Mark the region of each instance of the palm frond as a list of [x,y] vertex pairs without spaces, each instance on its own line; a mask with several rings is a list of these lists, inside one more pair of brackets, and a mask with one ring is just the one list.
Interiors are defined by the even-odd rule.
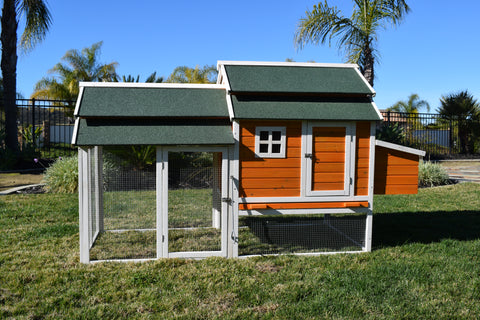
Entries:
[[20,46],[25,51],[31,51],[35,45],[44,39],[52,21],[50,12],[45,2],[41,0],[24,0],[22,1],[16,1],[17,16],[25,16],[25,28],[20,39]]

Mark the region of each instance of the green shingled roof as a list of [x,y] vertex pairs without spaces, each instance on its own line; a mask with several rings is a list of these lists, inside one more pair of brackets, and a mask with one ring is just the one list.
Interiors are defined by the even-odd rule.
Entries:
[[199,117],[228,117],[228,111],[225,97],[226,93],[224,89],[216,88],[211,89],[186,87],[182,88],[168,87],[106,87],[86,86],[84,89],[77,116],[84,117]]
[[250,99],[243,97],[232,96],[232,103],[236,119],[281,119],[304,120],[367,120],[372,121],[381,119],[371,102],[365,101],[318,101],[310,99],[287,100],[275,99]]
[[311,67],[291,65],[292,66],[282,65],[275,66],[271,65],[239,65],[235,64],[231,65],[226,64],[225,69],[232,92],[240,92],[287,93],[319,93],[364,94],[366,95],[374,93],[357,72],[354,67],[316,66],[313,63]]
[[228,121],[214,120],[180,121],[153,120],[111,119],[80,119],[78,122],[78,134],[76,138],[76,145],[83,146],[106,145],[226,145],[234,143],[232,134],[231,125]]

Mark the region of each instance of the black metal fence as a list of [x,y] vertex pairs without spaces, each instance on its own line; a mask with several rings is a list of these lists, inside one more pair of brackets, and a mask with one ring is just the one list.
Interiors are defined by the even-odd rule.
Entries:
[[401,132],[402,138],[402,144],[426,151],[428,157],[436,158],[449,157],[454,157],[460,154],[471,154],[479,152],[480,144],[479,135],[476,134],[474,128],[480,126],[479,121],[467,120],[463,119],[457,120],[450,120],[443,118],[440,114],[424,113],[407,113],[387,111],[381,111],[384,118],[383,123],[379,123],[379,127],[383,125],[394,126]]
[[[19,131],[18,137],[21,148],[28,146],[33,147],[40,152],[43,158],[54,158],[73,154],[77,150],[71,145],[74,123],[73,116],[75,101],[55,100],[17,99],[17,124]],[[465,120],[445,120],[439,114],[425,113],[407,113],[387,111],[381,111],[385,121],[378,123],[379,128],[383,125],[395,126],[402,132],[402,144],[426,151],[429,157],[453,157],[461,153],[475,153],[480,151],[480,142],[479,135],[472,135],[467,139],[465,131]],[[0,131],[4,126],[3,112],[0,112]],[[480,123],[476,122],[473,128],[480,128]]]
[[[57,100],[17,99],[17,116],[18,138],[20,149],[33,148],[41,154],[42,158],[55,158],[70,155],[76,152],[76,148],[72,147],[71,142],[73,133],[74,121],[73,116],[75,101]],[[0,121],[0,129],[3,129],[4,121]]]

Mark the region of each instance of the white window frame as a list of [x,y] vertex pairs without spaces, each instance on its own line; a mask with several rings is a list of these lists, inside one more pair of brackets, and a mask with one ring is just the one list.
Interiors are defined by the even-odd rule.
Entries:
[[[261,126],[255,128],[255,153],[256,157],[261,158],[286,158],[286,127]],[[267,131],[268,133],[268,152],[260,152],[260,144],[265,142],[260,140],[260,132]],[[276,131],[280,131],[281,135],[281,138],[279,142],[272,140],[273,132]],[[280,153],[272,153],[272,144],[280,144]]]

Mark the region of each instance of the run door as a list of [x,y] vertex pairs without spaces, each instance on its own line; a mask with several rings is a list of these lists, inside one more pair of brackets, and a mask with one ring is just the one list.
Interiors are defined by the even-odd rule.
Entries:
[[163,257],[200,258],[210,256],[227,256],[227,214],[230,204],[228,192],[228,153],[226,148],[213,148],[187,149],[163,149],[163,176],[161,206],[161,228],[162,232],[161,243]]
[[305,161],[306,172],[305,183],[305,192],[307,196],[349,196],[351,192],[354,159],[352,150],[353,145],[352,138],[354,130],[354,125],[343,123],[308,123],[307,130]]

